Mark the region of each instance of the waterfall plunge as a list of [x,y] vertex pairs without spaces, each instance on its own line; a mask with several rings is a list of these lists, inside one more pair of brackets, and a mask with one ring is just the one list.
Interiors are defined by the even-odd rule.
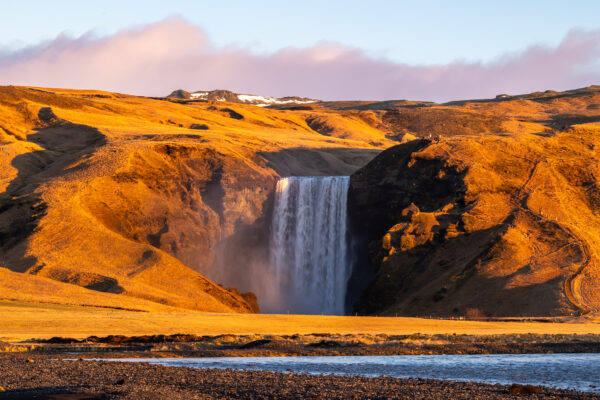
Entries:
[[347,285],[351,272],[347,258],[346,233],[348,176],[335,176],[333,177],[294,177],[282,178],[277,182],[270,245],[271,266],[275,284],[280,296],[279,310],[305,314],[344,314],[344,308]]

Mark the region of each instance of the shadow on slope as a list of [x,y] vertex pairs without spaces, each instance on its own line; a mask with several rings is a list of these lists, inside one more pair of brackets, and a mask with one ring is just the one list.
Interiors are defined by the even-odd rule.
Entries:
[[[28,238],[35,230],[41,218],[45,215],[47,207],[37,190],[47,177],[58,177],[77,168],[83,168],[87,156],[106,143],[106,139],[96,128],[79,124],[74,124],[58,118],[49,107],[42,107],[38,114],[38,127],[34,133],[27,136],[27,140],[40,146],[43,150],[25,153],[14,158],[12,164],[19,172],[7,187],[4,193],[0,194],[0,244],[1,266],[16,272],[37,274],[45,267],[35,258],[26,254]],[[119,293],[123,290],[114,279],[98,275],[89,274],[85,276],[74,273],[67,276],[58,275],[49,277],[60,281],[77,284],[93,290],[115,293]],[[78,160],[82,161],[75,167],[68,167]]]
[[295,148],[284,149],[274,152],[259,152],[258,154],[267,160],[267,166],[276,171],[278,175],[282,177],[289,176],[318,176],[349,175],[365,165],[381,152],[381,149],[363,148],[328,148],[310,149],[297,147]]

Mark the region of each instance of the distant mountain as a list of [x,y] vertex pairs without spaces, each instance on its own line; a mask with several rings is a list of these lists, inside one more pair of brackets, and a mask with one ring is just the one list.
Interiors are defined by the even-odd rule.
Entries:
[[314,103],[318,102],[320,100],[298,97],[284,97],[280,98],[243,94],[239,94],[226,90],[201,91],[189,92],[180,89],[174,91],[166,97],[187,100],[204,100],[223,101],[260,106],[285,105],[294,105]]

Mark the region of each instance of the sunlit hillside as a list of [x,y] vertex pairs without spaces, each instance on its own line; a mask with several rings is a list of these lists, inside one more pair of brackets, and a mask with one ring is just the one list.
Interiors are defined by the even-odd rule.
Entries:
[[[267,246],[274,185],[278,177],[293,175],[351,175],[364,166],[351,180],[363,186],[351,190],[351,203],[359,206],[369,244],[373,283],[366,283],[356,310],[362,313],[415,313],[427,311],[446,315],[477,308],[501,315],[543,314],[564,315],[595,309],[599,303],[597,261],[597,148],[600,90],[597,86],[564,93],[549,92],[495,99],[438,104],[417,102],[324,102],[307,105],[266,107],[215,101],[139,97],[101,91],[7,87],[0,90],[0,299],[148,310],[186,309],[221,312],[254,312],[262,300],[250,292],[270,271],[258,261],[268,259]],[[449,175],[457,179],[449,194],[440,193]],[[546,299],[534,307],[525,301],[534,292]],[[425,138],[392,149],[370,163],[382,150],[416,138]],[[482,286],[493,292],[485,302],[479,298]],[[402,212],[413,201],[420,210]],[[433,257],[423,261],[421,251]]]
[[[104,92],[4,87],[0,91],[0,113],[1,167],[0,261],[3,285],[12,287],[0,293],[4,299],[34,300],[76,304],[96,304],[129,308],[162,308],[166,305],[199,310],[245,312],[254,310],[256,299],[223,289],[197,273],[211,266],[214,247],[245,225],[251,225],[262,215],[263,207],[278,176],[288,174],[348,174],[363,165],[381,149],[394,143],[358,112],[339,113],[327,110],[293,112],[264,109],[259,107],[213,102],[180,103]],[[335,119],[337,130],[326,135],[313,131],[306,122],[312,118]]]

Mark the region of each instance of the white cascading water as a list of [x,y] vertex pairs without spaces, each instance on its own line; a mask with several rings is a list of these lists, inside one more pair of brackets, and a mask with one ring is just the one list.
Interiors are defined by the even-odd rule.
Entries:
[[282,178],[277,182],[270,242],[271,266],[280,301],[279,309],[283,312],[306,314],[318,314],[343,315],[347,285],[351,272],[348,263],[346,240],[347,196],[349,176],[330,176],[328,177],[292,177]]

